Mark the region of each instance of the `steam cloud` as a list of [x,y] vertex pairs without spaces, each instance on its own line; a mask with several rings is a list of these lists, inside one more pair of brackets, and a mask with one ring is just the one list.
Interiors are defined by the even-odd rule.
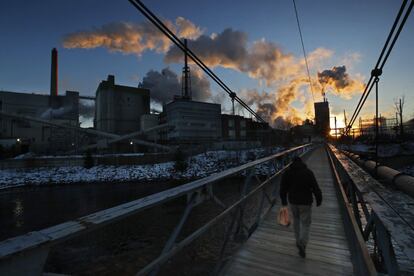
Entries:
[[[182,90],[181,79],[178,75],[167,67],[160,72],[152,70],[148,72],[144,77],[141,85],[145,88],[150,89],[151,93],[151,98],[156,101],[160,103],[165,103],[172,100],[175,95],[180,95]],[[205,101],[211,97],[210,83],[199,71],[192,68],[191,73],[191,85],[192,97],[194,100]]]
[[79,101],[79,115],[83,117],[84,118],[94,118],[95,112],[95,105],[93,101],[93,103],[89,103],[92,101],[85,102],[87,101]]
[[286,129],[293,124],[298,124],[303,121],[303,117],[296,108],[292,107],[292,103],[299,98],[299,90],[301,86],[306,85],[306,77],[300,77],[292,80],[271,93],[263,91],[260,93],[256,90],[245,91],[242,95],[248,105],[256,105],[257,113],[264,119],[269,122],[272,126],[277,128]]
[[[100,47],[107,48],[109,51],[140,55],[147,50],[153,50],[159,52],[165,52],[171,47],[171,41],[153,25],[148,22],[143,22],[138,24],[125,22],[114,22],[92,30],[72,33],[65,36],[63,40],[63,46],[66,48],[79,48],[90,49]],[[164,20],[165,24],[180,37],[195,39],[201,35],[202,31],[199,27],[195,26],[192,22],[182,17],[178,17],[174,23],[168,20]]]
[[[300,64],[293,55],[284,53],[276,44],[263,40],[255,41],[250,49],[247,44],[247,34],[243,32],[227,28],[223,32],[209,36],[203,35],[194,40],[188,41],[188,47],[203,60],[205,64],[211,67],[219,66],[232,69],[246,73],[253,78],[265,80],[267,85],[269,85],[276,81],[285,79],[296,75],[301,69]],[[174,46],[170,48],[165,57],[165,63],[182,62],[182,53],[180,49]]]
[[71,112],[73,112],[73,107],[71,106],[63,106],[59,108],[49,108],[43,112],[40,116],[41,119],[47,119],[60,118],[65,115]]
[[346,73],[346,69],[345,65],[342,66],[334,67],[331,69],[325,70],[321,72],[318,72],[318,80],[322,87],[322,91],[330,90],[334,93],[341,96],[348,97],[354,93],[361,92],[364,88],[364,84],[359,80],[355,80],[350,77],[348,73]]

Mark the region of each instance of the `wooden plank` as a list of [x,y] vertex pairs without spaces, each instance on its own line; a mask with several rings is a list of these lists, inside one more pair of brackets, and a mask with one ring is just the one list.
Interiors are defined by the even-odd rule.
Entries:
[[347,275],[353,275],[351,255],[346,238],[340,211],[335,192],[334,185],[327,157],[323,149],[316,149],[307,160],[308,165],[314,172],[323,193],[323,203],[321,207],[312,209],[312,221],[306,259],[299,257],[295,243],[293,227],[283,227],[277,224],[275,216],[280,206],[275,206],[266,216],[263,222],[236,254],[226,267],[223,274],[228,275]]

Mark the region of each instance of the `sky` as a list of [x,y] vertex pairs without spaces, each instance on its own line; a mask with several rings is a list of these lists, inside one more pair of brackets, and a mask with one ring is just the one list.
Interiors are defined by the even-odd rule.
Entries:
[[[167,82],[161,73],[164,68],[179,82],[182,66],[181,57],[169,43],[150,28],[146,18],[126,0],[40,1],[0,0],[0,59],[1,65],[0,90],[48,94],[50,82],[50,51],[55,46],[59,53],[59,94],[66,90],[79,91],[81,95],[93,96],[100,81],[112,73],[119,84],[136,86],[141,82],[154,88],[154,106],[160,109],[160,104],[173,94],[179,94],[176,81],[168,79],[168,87],[155,84],[158,80]],[[231,89],[269,120],[276,122],[279,118],[297,123],[307,117],[312,117],[312,98],[309,86],[305,79],[306,74],[292,0],[232,1],[228,0],[194,1],[143,0],[144,4],[158,16],[189,39],[189,47],[195,51]],[[339,127],[343,121],[343,109],[350,116],[353,112],[362,92],[361,88],[368,79],[391,27],[402,1],[377,0],[333,1],[316,0],[312,1],[296,0],[314,88],[314,97],[319,101],[322,88],[326,90],[332,115],[338,117]],[[413,69],[410,65],[414,63],[414,19],[411,14],[383,71],[379,84],[380,104],[380,114],[394,117],[394,99],[405,95],[405,120],[414,117]],[[230,102],[222,90],[194,67],[192,73],[193,92],[199,99],[220,103],[224,112],[229,112]],[[362,111],[362,116],[373,118],[375,105],[373,92]],[[328,80],[324,85],[320,81],[320,73],[339,73],[341,67],[343,80]],[[145,43],[130,43],[137,38],[142,38]],[[91,46],[90,42],[98,37],[99,41]],[[107,44],[108,34],[113,40]],[[248,116],[238,109],[239,114]]]

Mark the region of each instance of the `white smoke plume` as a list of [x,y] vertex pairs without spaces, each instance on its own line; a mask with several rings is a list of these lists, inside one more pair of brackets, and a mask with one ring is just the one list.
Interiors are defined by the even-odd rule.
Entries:
[[[113,52],[120,52],[126,54],[134,54],[140,56],[145,50],[153,50],[162,53],[167,51],[173,43],[151,23],[147,22],[138,23],[122,22],[113,22],[91,30],[77,32],[66,35],[63,40],[63,46],[66,48],[79,48],[90,49],[99,47],[103,47]],[[195,39],[202,34],[202,30],[190,21],[182,17],[178,17],[174,23],[168,20],[164,20],[164,23],[177,35],[184,38]]]
[[43,112],[40,116],[41,119],[45,119],[49,120],[55,118],[59,118],[73,111],[73,107],[71,106],[63,106],[59,108],[49,108]]
[[[154,101],[161,103],[167,103],[173,99],[174,95],[181,95],[182,88],[181,79],[176,73],[167,67],[161,70],[161,72],[156,71],[152,70],[146,73],[143,79],[141,86],[145,88],[150,89],[151,97]],[[192,99],[200,101],[205,101],[211,98],[210,82],[202,75],[199,71],[192,68],[191,73],[191,83]]]
[[95,114],[95,105],[94,101],[86,101],[80,100],[79,103],[79,115],[84,118],[94,118]]
[[[274,43],[263,40],[255,41],[251,47],[248,47],[247,33],[227,28],[223,32],[211,36],[201,35],[197,39],[188,41],[188,47],[207,65],[211,67],[219,66],[232,69],[246,73],[251,77],[257,79],[265,80],[267,85],[270,85],[276,81],[284,80],[290,77],[296,76],[301,69],[301,65],[298,59],[291,54],[285,53]],[[170,48],[165,57],[165,63],[182,62],[182,51],[176,46]],[[321,47],[320,52],[325,51]]]
[[345,65],[339,66],[328,69],[318,73],[318,80],[321,86],[323,91],[328,91],[345,98],[349,98],[354,94],[363,91],[365,85],[361,80],[357,79],[352,79],[346,71],[346,67]]

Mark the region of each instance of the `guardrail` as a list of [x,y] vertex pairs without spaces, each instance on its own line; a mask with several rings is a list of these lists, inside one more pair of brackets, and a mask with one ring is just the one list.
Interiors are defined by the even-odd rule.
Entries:
[[343,150],[342,152],[344,153],[354,161],[358,164],[363,167],[372,174],[385,181],[390,185],[394,186],[414,198],[414,177],[380,164],[378,164],[374,161],[370,160],[365,160],[361,159],[359,155]]
[[[356,237],[359,241],[362,235],[365,242],[372,238],[374,242],[374,251],[372,255],[377,270],[388,273],[388,275],[400,275],[401,269],[398,263],[395,252],[394,243],[398,244],[399,248],[406,257],[414,264],[414,231],[412,223],[414,219],[414,214],[411,210],[410,206],[412,198],[405,194],[392,193],[359,166],[333,146],[329,144],[329,152],[338,173],[338,178],[341,184],[346,197],[344,200],[348,208],[348,212],[352,212],[352,222],[358,224],[359,232]],[[365,255],[358,257],[366,259],[366,252],[361,252]]]
[[[59,243],[97,229],[109,224],[133,215],[144,210],[181,197],[187,197],[187,203],[179,222],[170,235],[159,257],[154,260],[139,271],[137,275],[156,275],[161,265],[193,241],[225,218],[231,215],[231,222],[226,232],[226,237],[221,248],[219,262],[214,270],[217,274],[222,267],[225,250],[232,235],[242,241],[253,233],[266,213],[275,204],[277,187],[273,180],[289,166],[293,157],[304,154],[312,148],[311,144],[301,145],[277,154],[259,159],[243,165],[223,171],[195,181],[142,198],[107,209],[70,221],[48,228],[23,235],[0,242],[0,275],[39,275],[43,272],[43,268],[50,248]],[[207,200],[211,200],[223,207],[223,211],[211,220],[178,243],[176,243],[177,238],[189,216],[193,208]],[[223,179],[244,172],[246,176],[238,201],[227,207],[213,192],[213,184]],[[261,193],[255,221],[251,226],[247,226],[244,220],[244,213],[246,201],[254,195]],[[255,167],[268,163],[267,177],[263,182],[255,174]],[[274,185],[272,194],[268,194],[265,189],[270,184]],[[263,213],[265,200],[271,206]],[[257,181],[258,185],[253,187],[253,181]]]
[[349,245],[351,249],[353,262],[356,275],[366,276],[367,275],[377,275],[376,269],[367,249],[364,238],[360,230],[360,228],[353,211],[353,206],[345,190],[345,183],[343,183],[336,168],[338,160],[337,160],[330,147],[328,145],[327,149],[329,161],[336,187],[337,197],[340,204],[342,216],[344,220],[345,230]]

